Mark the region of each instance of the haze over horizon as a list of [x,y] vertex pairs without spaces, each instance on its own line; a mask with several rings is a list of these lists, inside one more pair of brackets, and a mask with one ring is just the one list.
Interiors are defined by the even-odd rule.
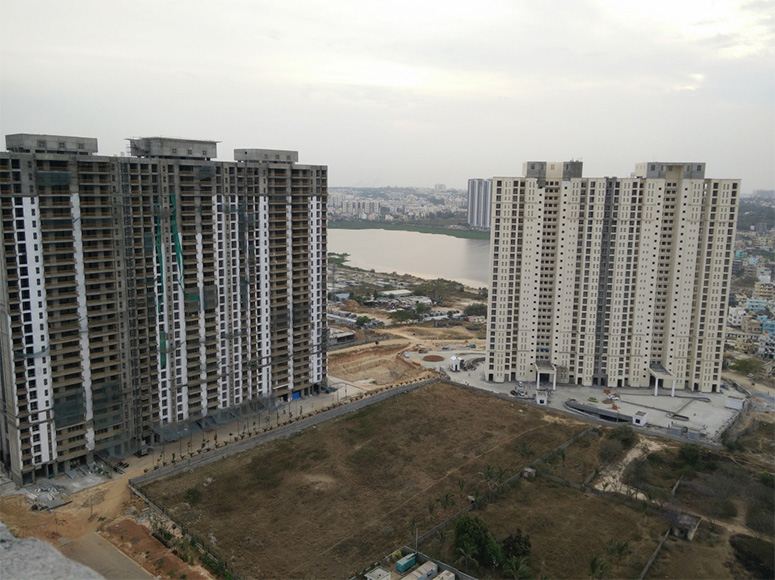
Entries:
[[251,147],[299,150],[301,163],[327,163],[331,186],[407,186],[464,188],[467,178],[520,174],[523,161],[583,159],[585,176],[628,176],[638,161],[705,161],[710,178],[741,178],[743,192],[775,188],[775,76],[772,68],[775,36],[775,1],[767,0],[621,2],[616,0],[482,1],[375,2],[344,0],[321,4],[305,0],[283,3],[244,0],[215,3],[202,0],[117,3],[0,0],[2,44],[0,51],[0,129],[3,134],[25,132],[97,137],[103,155],[124,152],[127,136],[162,136],[219,140],[219,159],[232,159],[233,148]]

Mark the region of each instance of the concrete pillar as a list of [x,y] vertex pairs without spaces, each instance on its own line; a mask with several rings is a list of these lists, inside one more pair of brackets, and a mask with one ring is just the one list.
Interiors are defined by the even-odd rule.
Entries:
[[654,396],[657,396],[658,394],[659,382],[659,377],[655,378],[655,385]]
[[553,382],[552,389],[553,391],[556,390],[556,377],[557,379],[556,371],[553,375]]
[[676,378],[673,378],[672,385],[671,397],[674,397],[675,395]]
[[540,372],[537,372],[536,387],[537,391],[539,389],[540,383]]

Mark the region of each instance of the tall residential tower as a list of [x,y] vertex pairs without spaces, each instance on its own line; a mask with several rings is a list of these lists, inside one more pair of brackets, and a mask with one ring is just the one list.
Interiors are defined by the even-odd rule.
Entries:
[[630,178],[582,178],[580,162],[549,163],[533,162],[524,164],[523,177],[494,177],[491,256],[492,278],[488,327],[488,381],[530,380],[616,387],[656,385],[702,391],[719,389],[739,184],[739,180],[705,179],[705,163],[640,163]]
[[96,139],[22,134],[6,137],[8,152],[0,153],[0,198],[2,243],[0,253],[0,459],[17,482],[29,481],[92,459],[95,453],[122,455],[207,421],[225,419],[229,413],[311,394],[327,378],[325,298],[327,167],[299,164],[297,152],[259,149],[237,149],[234,162],[216,161],[216,142],[159,138],[130,139],[131,157],[98,156]]
[[491,194],[492,186],[492,179],[468,179],[468,196],[467,217],[468,225],[474,228],[481,229],[490,229]]

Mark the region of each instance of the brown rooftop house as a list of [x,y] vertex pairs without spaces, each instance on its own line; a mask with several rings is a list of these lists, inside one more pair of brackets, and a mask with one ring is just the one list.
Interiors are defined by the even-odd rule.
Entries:
[[686,514],[681,514],[671,526],[671,531],[674,536],[692,541],[699,526],[702,520],[702,517],[696,517]]

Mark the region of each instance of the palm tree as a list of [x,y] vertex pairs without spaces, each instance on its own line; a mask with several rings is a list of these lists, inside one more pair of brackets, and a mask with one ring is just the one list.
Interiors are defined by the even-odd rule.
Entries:
[[480,474],[483,478],[480,482],[482,481],[486,482],[488,489],[489,499],[492,500],[493,492],[493,488],[495,477],[495,470],[491,465],[487,465],[484,469]]
[[616,558],[617,563],[621,563],[622,558],[631,552],[628,541],[611,538],[604,543],[607,552],[609,556]]
[[458,556],[457,562],[463,562],[465,566],[465,571],[467,575],[468,573],[470,564],[472,563],[476,566],[478,566],[478,563],[475,558],[475,548],[469,544],[467,544],[458,548]]
[[465,493],[465,488],[466,484],[464,479],[463,478],[459,478],[457,482],[458,489],[460,493],[461,499],[461,506],[462,504],[466,494]]
[[522,556],[523,557],[513,557],[508,560],[504,566],[504,571],[515,580],[526,580],[532,577],[532,570],[529,568],[526,557]]
[[443,528],[438,531],[439,546],[440,553],[443,557],[444,554],[445,546],[447,540],[449,536],[449,531],[447,528]]
[[454,500],[450,492],[446,492],[438,498],[438,501],[444,511],[446,520],[446,515],[448,508],[454,505]]
[[474,509],[479,509],[481,503],[483,498],[481,492],[477,487],[472,490],[471,495],[473,505]]
[[607,563],[600,559],[597,555],[593,555],[589,560],[588,565],[589,571],[589,575],[591,579],[596,580],[602,579],[605,575],[607,571],[608,567]]
[[564,449],[563,449],[559,451],[559,455],[561,459],[563,472],[563,479],[567,478],[566,477],[566,453]]

